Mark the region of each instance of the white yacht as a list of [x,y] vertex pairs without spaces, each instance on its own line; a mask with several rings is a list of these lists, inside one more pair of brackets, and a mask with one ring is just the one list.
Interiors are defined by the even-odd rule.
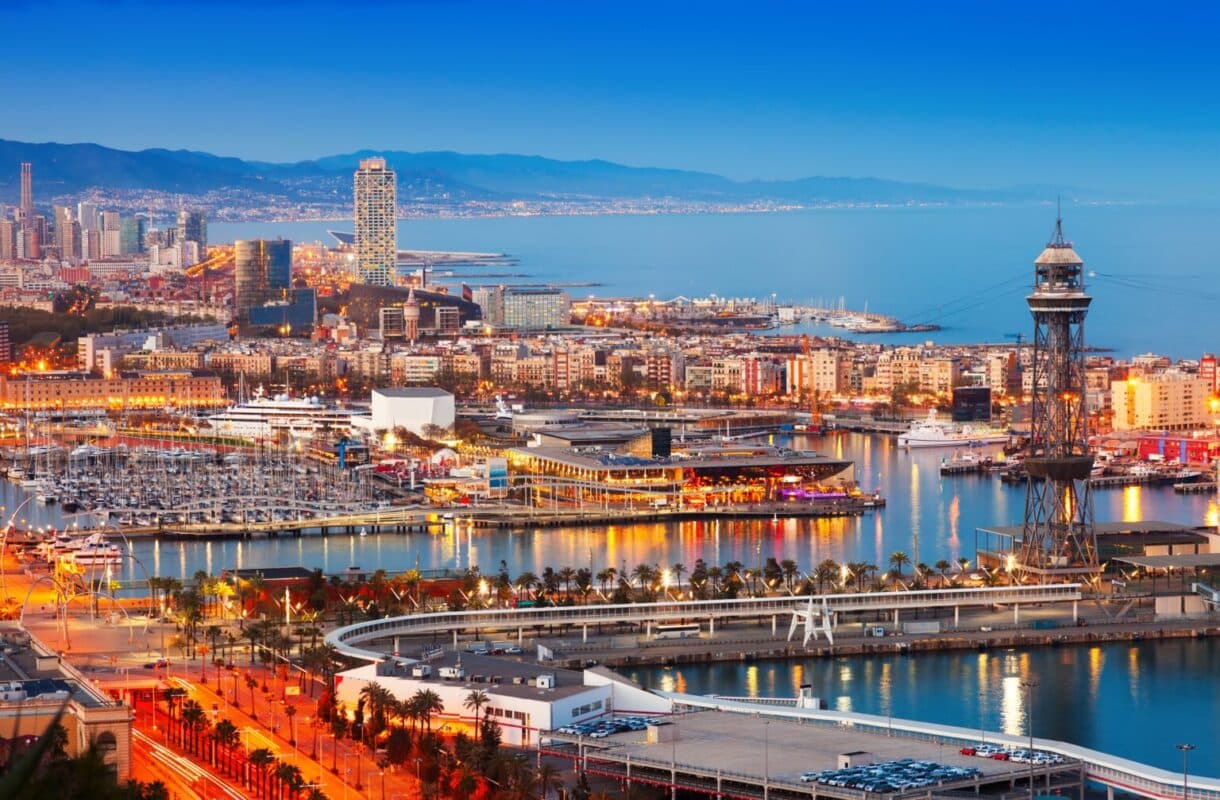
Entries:
[[1008,443],[1010,436],[1005,431],[985,426],[978,426],[938,420],[935,409],[930,409],[927,419],[914,422],[909,430],[898,437],[898,447],[903,448],[973,446],[979,445]]
[[122,549],[116,545],[108,542],[100,532],[87,536],[79,547],[65,554],[65,558],[80,566],[85,567],[116,565],[121,562],[123,555]]
[[292,398],[287,395],[278,395],[269,398],[257,393],[254,400],[234,406],[223,412],[207,417],[211,434],[255,439],[273,437],[283,430],[295,438],[309,438],[323,430],[330,430],[337,434],[346,433],[350,430],[356,409],[325,406],[318,397]]

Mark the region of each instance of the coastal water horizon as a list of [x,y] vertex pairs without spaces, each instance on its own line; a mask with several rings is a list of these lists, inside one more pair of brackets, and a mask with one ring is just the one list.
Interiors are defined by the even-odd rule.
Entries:
[[[891,315],[911,324],[932,323],[943,330],[922,333],[856,336],[857,340],[892,343],[1011,343],[1018,332],[1028,338],[1033,327],[1024,300],[1032,282],[1032,263],[1054,229],[1055,205],[892,208],[826,208],[758,213],[431,218],[404,219],[398,227],[400,248],[509,253],[530,282],[598,283],[569,289],[574,296],[675,296],[776,297],[780,302],[845,304],[847,308]],[[1220,320],[1210,311],[1218,297],[1205,278],[1214,270],[1210,254],[1220,249],[1220,237],[1211,208],[1155,205],[1068,205],[1063,208],[1064,228],[1085,260],[1086,286],[1094,297],[1086,333],[1088,344],[1125,357],[1152,351],[1189,359],[1220,346]],[[330,240],[327,231],[351,229],[340,221],[216,223],[210,227],[212,241],[282,237],[301,242]],[[479,277],[481,270],[467,269],[438,279],[447,283],[494,284],[504,279]],[[843,329],[780,327],[768,333],[817,333],[848,337]]]

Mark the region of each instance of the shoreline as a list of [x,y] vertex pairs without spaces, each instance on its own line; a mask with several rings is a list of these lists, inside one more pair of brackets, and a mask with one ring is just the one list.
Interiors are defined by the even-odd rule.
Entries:
[[1020,648],[1073,646],[1122,642],[1137,642],[1220,637],[1220,618],[1190,618],[1181,620],[1155,620],[1039,630],[1030,628],[996,631],[963,630],[927,635],[888,637],[884,644],[861,638],[848,640],[841,644],[804,647],[799,643],[777,642],[707,641],[682,653],[656,648],[662,652],[648,654],[646,649],[628,653],[622,650],[616,655],[611,650],[591,651],[583,657],[557,659],[556,665],[579,670],[591,666],[590,661],[617,670],[639,667],[679,667],[685,665],[721,663],[748,663],[764,660],[792,660],[829,659],[850,656],[911,655],[972,650],[979,652]]

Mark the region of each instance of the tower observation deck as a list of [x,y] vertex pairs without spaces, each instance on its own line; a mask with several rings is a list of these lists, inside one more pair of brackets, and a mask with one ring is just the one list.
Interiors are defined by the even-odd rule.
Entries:
[[1083,261],[1064,237],[1060,217],[1051,240],[1035,262],[1035,283],[1027,302],[1034,321],[1032,376],[1033,386],[1031,437],[1025,464],[1028,475],[1023,531],[1016,568],[1034,580],[1042,582],[1072,578],[1089,578],[1099,573],[1090,482],[1093,460],[1088,444],[1083,324],[1092,298],[1084,292]]

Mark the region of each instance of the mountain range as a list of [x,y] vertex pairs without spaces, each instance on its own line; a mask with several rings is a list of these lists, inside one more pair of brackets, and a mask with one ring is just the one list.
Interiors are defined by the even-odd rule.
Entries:
[[91,144],[29,143],[0,139],[0,201],[15,202],[19,193],[17,162],[33,163],[36,201],[45,202],[52,197],[67,197],[96,187],[105,190],[141,190],[201,196],[211,193],[230,193],[238,204],[243,193],[300,202],[350,204],[352,173],[361,158],[383,155],[398,174],[400,202],[446,203],[528,201],[667,199],[716,204],[771,202],[785,204],[874,203],[884,204],[1009,202],[1048,198],[1064,187],[1023,186],[992,190],[976,190],[872,178],[815,176],[791,180],[737,181],[711,173],[673,169],[629,166],[602,160],[565,161],[536,156],[505,154],[480,155],[449,152],[362,151],[291,163],[250,161],[195,151],[158,149],[127,151]]

